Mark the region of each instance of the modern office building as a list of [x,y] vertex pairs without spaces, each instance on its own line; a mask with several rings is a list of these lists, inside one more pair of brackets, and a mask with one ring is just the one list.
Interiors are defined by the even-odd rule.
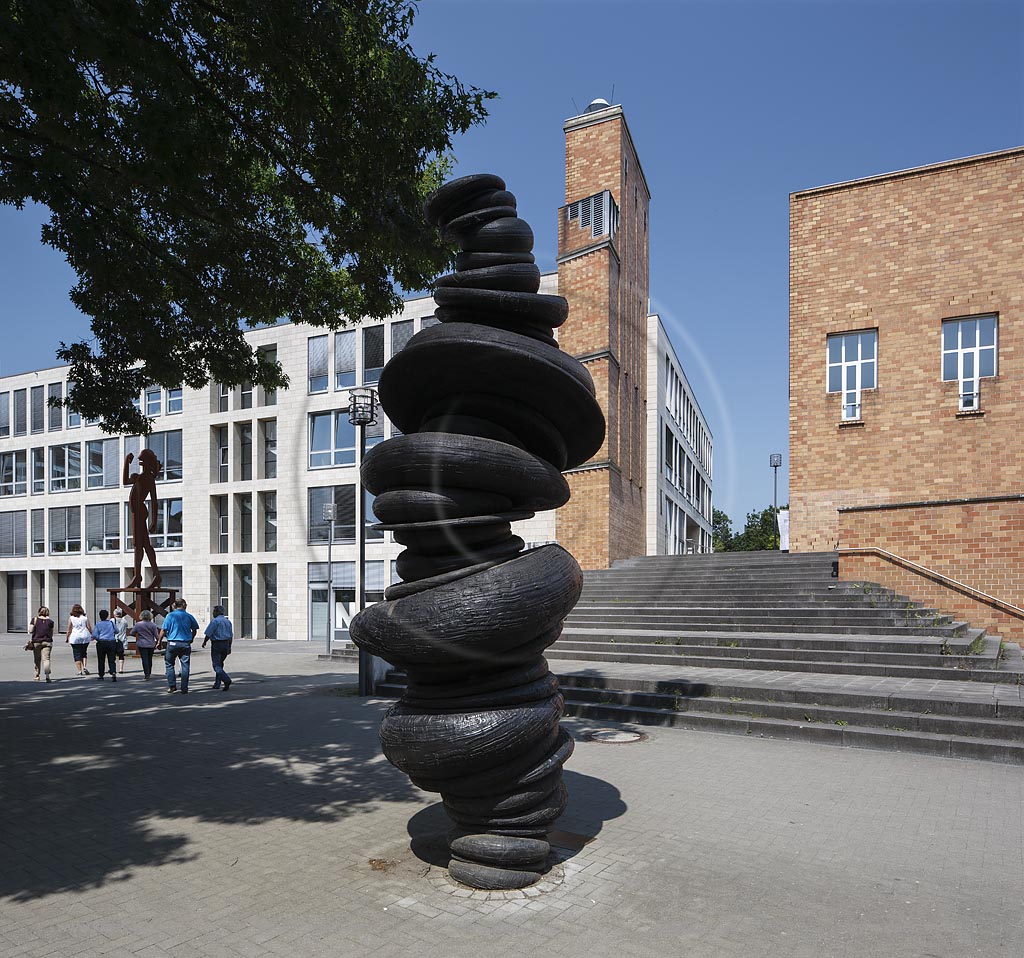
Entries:
[[1008,636],[1024,637],[1021,619],[1004,606],[1024,607],[1024,447],[1021,430],[1024,381],[1024,147],[797,192],[791,196],[790,413],[790,547],[793,552],[840,549],[840,574],[845,578],[878,580]]
[[[327,641],[329,596],[333,592],[335,637],[342,635],[354,610],[356,578],[357,442],[347,414],[350,387],[375,384],[386,361],[423,327],[435,323],[431,296],[411,298],[393,318],[331,332],[287,324],[250,331],[249,341],[279,360],[292,386],[274,395],[247,387],[145,391],[138,401],[155,423],[150,437],[112,437],[46,401],[65,394],[67,369],[59,367],[0,378],[0,631],[24,630],[32,610],[45,600],[60,623],[79,600],[92,612],[109,604],[107,590],[128,580],[132,556],[121,470],[126,455],[148,445],[163,462],[155,542],[164,586],[179,587],[200,619],[217,603],[226,606],[240,636]],[[571,317],[559,333],[561,345],[591,369],[610,428],[604,450],[569,476],[573,491],[571,506],[515,524],[527,545],[559,540],[588,568],[604,567],[617,558],[656,552],[710,551],[712,437],[660,318],[647,315],[647,192],[621,108],[597,103],[587,115],[567,121],[567,204],[559,212],[559,270],[542,276],[541,292],[567,295]],[[366,600],[376,601],[395,578],[394,561],[401,549],[389,534],[373,529],[372,496],[366,496]],[[367,432],[368,447],[392,435],[383,413]],[[618,180],[603,165],[586,163],[588,148],[601,157],[618,156]],[[333,524],[322,519],[327,502],[336,506]],[[328,536],[334,573],[328,577]]]

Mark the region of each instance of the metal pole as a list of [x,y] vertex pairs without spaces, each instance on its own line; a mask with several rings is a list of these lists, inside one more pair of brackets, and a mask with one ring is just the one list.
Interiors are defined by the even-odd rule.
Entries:
[[[363,611],[365,604],[365,494],[361,478],[361,468],[365,453],[365,425],[359,424],[357,428],[359,432],[356,492],[356,515],[358,551],[357,556],[355,604],[357,613]],[[360,647],[358,663],[358,689],[360,697],[374,695],[373,668],[372,655]]]
[[774,482],[774,491],[773,495],[774,513],[775,526],[774,530],[775,540],[775,550],[778,551],[779,547],[779,530],[778,517],[777,494],[777,482],[778,466],[773,466]]

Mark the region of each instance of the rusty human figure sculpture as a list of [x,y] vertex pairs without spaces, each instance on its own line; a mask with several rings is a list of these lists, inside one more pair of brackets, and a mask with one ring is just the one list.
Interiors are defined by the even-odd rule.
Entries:
[[[160,585],[161,579],[155,552],[149,535],[155,531],[158,505],[156,486],[156,480],[162,471],[162,465],[153,451],[147,448],[142,450],[139,455],[140,473],[130,475],[130,466],[134,459],[134,453],[127,453],[123,469],[123,484],[132,486],[129,501],[130,528],[128,533],[133,536],[134,548],[133,578],[126,584],[125,589],[141,589],[142,577],[142,561],[143,553],[148,558],[153,576],[146,589],[154,589]],[[151,503],[151,508],[147,509],[147,497]]]
[[422,330],[394,355],[379,378],[382,407],[402,434],[375,446],[361,465],[362,484],[375,496],[374,513],[404,548],[395,565],[402,582],[386,589],[385,600],[356,615],[349,630],[357,645],[406,671],[407,691],[383,719],[379,737],[386,757],[424,790],[439,792],[454,827],[448,837],[452,877],[480,889],[515,889],[538,881],[548,867],[548,832],[568,801],[561,771],[573,748],[572,737],[558,725],[565,704],[543,653],[557,638],[582,589],[582,574],[573,556],[556,544],[526,550],[510,523],[565,504],[571,492],[562,472],[588,461],[604,443],[605,425],[591,376],[582,364],[559,349],[553,332],[569,315],[565,298],[539,293],[540,272],[534,261],[532,229],[516,214],[516,199],[497,175],[479,174],[448,182],[428,199],[424,211],[444,239],[459,244],[455,272],[439,279],[434,294],[438,325]]

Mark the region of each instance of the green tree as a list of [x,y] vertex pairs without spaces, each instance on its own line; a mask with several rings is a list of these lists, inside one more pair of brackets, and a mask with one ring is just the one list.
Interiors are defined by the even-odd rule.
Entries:
[[717,553],[731,551],[731,547],[734,536],[731,519],[722,509],[713,508],[712,541],[713,551]]
[[[748,512],[743,531],[734,537],[729,551],[746,551],[773,550],[777,548],[775,512],[773,506],[768,506],[761,510]],[[781,511],[789,506],[779,506]]]
[[130,403],[145,384],[202,386],[212,379],[232,385],[248,380],[270,389],[288,384],[279,366],[265,361],[246,343],[241,329],[281,319],[334,328],[353,318],[389,316],[401,305],[394,286],[423,289],[448,263],[449,254],[422,218],[421,201],[443,178],[454,135],[483,120],[491,93],[468,87],[413,51],[408,41],[417,3],[409,0],[112,0],[0,0],[0,202],[19,206],[32,199],[51,211],[41,239],[64,253],[79,277],[70,298],[91,320],[93,340],[61,345],[57,357],[71,365],[69,404],[110,431],[145,431],[149,423]]

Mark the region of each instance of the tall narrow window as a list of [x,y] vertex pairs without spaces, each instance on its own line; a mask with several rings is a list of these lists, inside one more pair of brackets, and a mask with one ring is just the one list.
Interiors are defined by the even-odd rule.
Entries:
[[41,385],[31,387],[30,396],[30,431],[34,434],[43,432],[45,429],[45,387]]
[[60,431],[63,427],[63,407],[55,404],[61,402],[63,391],[63,383],[58,382],[49,385],[48,390],[48,431]]
[[326,392],[328,386],[328,335],[308,338],[308,393],[314,393]]
[[218,383],[217,400],[217,412],[223,412],[228,411],[230,406],[230,387],[222,383]]
[[840,393],[842,397],[842,420],[847,421],[861,420],[861,390],[875,388],[877,383],[877,329],[827,336],[827,392]]
[[11,433],[10,404],[10,392],[2,392],[0,395],[0,438],[9,437]]
[[262,493],[263,529],[263,551],[277,551],[277,506],[276,493]]
[[264,594],[264,631],[266,639],[276,639],[278,635],[277,628],[277,565],[269,564],[260,567],[263,582]]
[[372,384],[378,381],[384,365],[384,325],[378,325],[363,328],[363,383]]
[[46,492],[46,451],[44,447],[38,447],[31,450],[30,470],[31,472],[31,490],[33,495],[42,494]]
[[335,389],[345,389],[356,385],[356,332],[351,330],[335,333]]
[[263,426],[264,436],[264,478],[272,479],[277,477],[277,420],[266,420]]
[[183,389],[180,387],[166,390],[166,410],[167,414],[177,414],[183,412]]
[[227,482],[229,479],[229,426],[218,426],[216,430],[217,458],[217,482]]
[[237,496],[239,523],[239,552],[253,552],[253,504],[251,494],[243,494]]
[[[268,364],[277,365],[277,350],[276,345],[270,345],[268,346],[260,347],[260,352]],[[266,389],[263,393],[263,405],[268,406],[276,405],[277,401],[277,393],[276,389]]]
[[154,452],[164,467],[157,481],[177,481],[183,479],[182,450],[182,430],[167,431],[151,434],[146,441],[146,446]]
[[244,423],[239,425],[239,433],[240,467],[239,478],[244,481],[251,480],[253,476],[253,439],[251,423]]
[[990,315],[944,321],[942,325],[943,354],[942,359],[942,377],[944,381],[959,381],[959,407],[961,411],[972,411],[980,409],[980,378],[997,376],[998,331],[996,315]]
[[239,392],[240,408],[245,409],[252,408],[253,402],[253,382],[246,380],[241,383]]
[[216,514],[216,551],[222,554],[230,552],[228,496],[218,496],[214,498]]
[[46,551],[45,526],[45,509],[33,509],[31,513],[31,553],[33,556],[44,555]]
[[20,389],[13,392],[13,435],[18,436],[25,435],[27,430],[26,393],[26,389]]

